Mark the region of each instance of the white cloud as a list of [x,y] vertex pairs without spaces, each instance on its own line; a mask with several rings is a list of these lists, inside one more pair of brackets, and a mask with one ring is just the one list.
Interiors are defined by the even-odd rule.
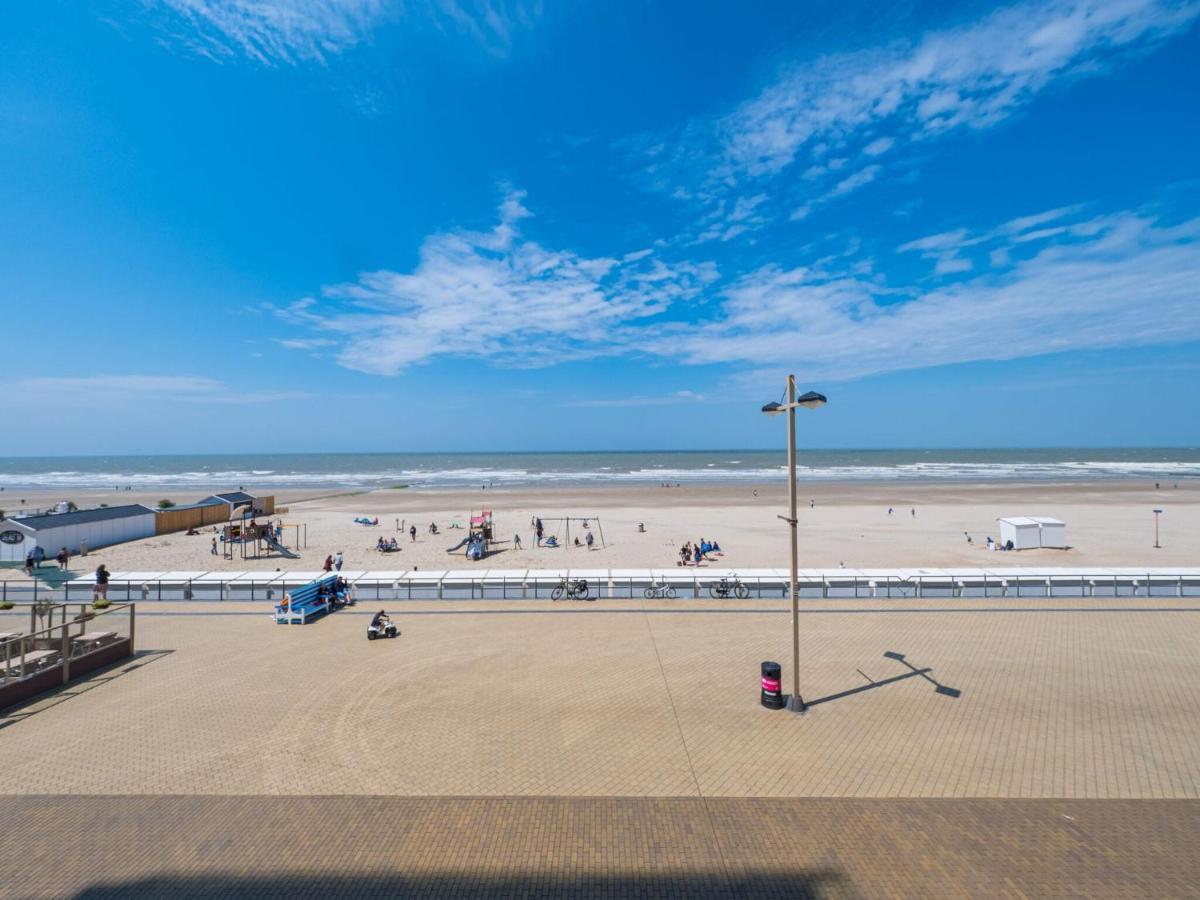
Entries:
[[[541,2],[520,0],[326,0],[156,0],[182,21],[184,30],[169,24],[175,37],[192,50],[218,60],[240,54],[265,64],[310,61],[322,62],[368,40],[373,29],[390,20],[405,19],[440,29],[464,33],[490,52],[503,55],[510,48],[515,31],[532,26],[541,13]],[[359,101],[372,102],[368,95]]]
[[[1000,360],[1062,351],[1200,340],[1200,218],[1173,226],[1133,211],[1075,220],[1070,207],[1023,217],[976,234],[964,228],[926,236],[901,245],[935,261],[935,275],[959,277],[932,290],[887,283],[867,260],[858,259],[856,245],[801,268],[765,266],[716,289],[717,271],[710,263],[671,262],[643,250],[616,257],[586,257],[572,250],[547,248],[525,236],[521,223],[530,215],[519,192],[510,192],[501,204],[498,223],[488,232],[452,231],[427,237],[412,272],[377,271],[299,301],[280,314],[315,330],[317,342],[335,341],[341,365],[368,373],[393,374],[435,357],[470,359],[508,367],[542,366],[602,356],[638,356],[662,347],[682,364],[791,368],[827,380],[979,360]],[[637,396],[581,400],[592,406],[653,406],[668,398]],[[967,251],[975,246],[993,262],[978,271]]]
[[[918,40],[861,52],[837,54],[800,64],[721,121],[724,163],[718,170],[723,179],[774,174],[791,165],[805,145],[841,145],[881,128],[914,140],[959,127],[986,128],[1002,120],[1052,82],[1068,77],[1103,71],[1114,52],[1147,45],[1188,27],[1200,10],[1195,0],[1055,0],[1017,4],[960,27],[927,33]],[[887,149],[878,138],[866,146],[877,153]]]
[[416,268],[410,274],[386,270],[362,274],[356,282],[324,288],[319,301],[308,298],[281,312],[286,318],[321,330],[323,339],[337,340],[341,364],[365,372],[395,374],[409,366],[441,355],[486,360],[513,366],[535,366],[624,352],[634,326],[667,311],[674,303],[692,298],[717,277],[715,267],[708,263],[665,264],[658,256],[637,251],[624,258],[589,258],[568,250],[551,250],[523,236],[518,223],[530,215],[522,203],[523,193],[512,191],[502,201],[498,225],[486,232],[456,231],[432,235],[423,243]]
[[136,400],[226,404],[249,404],[304,399],[312,396],[306,392],[284,391],[240,390],[216,379],[201,376],[125,375],[100,374],[91,376],[33,377],[16,380],[15,385],[18,394],[44,401],[57,402],[68,400],[87,403],[92,400],[122,397]]
[[836,184],[828,196],[833,197],[840,196],[851,192],[875,180],[881,170],[881,165],[871,165],[846,177]]
[[575,408],[622,408],[676,405],[684,403],[704,401],[705,396],[691,391],[684,390],[663,396],[638,396],[610,399],[586,399],[567,402],[564,406]]
[[194,49],[214,58],[224,58],[240,53],[262,63],[284,62],[289,63],[308,60],[322,61],[361,42],[373,27],[397,9],[392,0],[160,0],[161,4],[182,18],[188,31],[178,36]]
[[[923,142],[954,131],[990,128],[1016,113],[1047,87],[1109,70],[1121,58],[1147,49],[1189,27],[1200,13],[1200,0],[1025,0],[954,27],[928,31],[914,39],[797,61],[755,95],[725,114],[691,120],[668,134],[644,135],[621,142],[622,148],[641,163],[635,178],[646,187],[692,201],[706,210],[702,231],[716,208],[729,197],[762,194],[768,183],[795,167],[802,176],[765,191],[781,198],[788,211],[837,198],[883,174],[871,165],[848,177],[836,172],[850,158],[878,159],[904,145]],[[759,214],[764,225],[771,215],[764,207]]]
[[882,137],[868,143],[862,150],[867,155],[872,157],[881,155],[893,146],[895,142],[893,138],[887,137]]
[[981,360],[1000,360],[1070,350],[1200,340],[1200,218],[1172,228],[1133,212],[1092,220],[1012,266],[1003,276],[980,275],[931,292],[901,296],[868,278],[800,269],[764,268],[742,278],[726,291],[721,318],[675,335],[685,362],[696,364],[732,363],[793,368],[810,378],[847,379],[883,372]]

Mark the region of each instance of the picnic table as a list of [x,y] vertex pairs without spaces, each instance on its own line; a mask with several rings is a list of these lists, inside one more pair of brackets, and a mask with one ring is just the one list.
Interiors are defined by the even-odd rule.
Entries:
[[[8,671],[13,674],[17,674],[23,677],[31,672],[36,672],[48,667],[54,663],[61,654],[56,650],[34,650],[24,653],[24,671],[22,667],[22,661],[20,655],[12,658],[8,667]],[[0,663],[0,669],[4,665]]]
[[75,644],[84,648],[84,652],[89,652],[109,642],[116,637],[116,632],[112,631],[95,631],[85,633],[77,636],[72,639]]

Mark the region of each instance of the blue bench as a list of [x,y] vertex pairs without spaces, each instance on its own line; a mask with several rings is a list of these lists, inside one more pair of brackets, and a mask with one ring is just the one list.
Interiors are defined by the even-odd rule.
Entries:
[[[329,612],[334,608],[332,601],[336,595],[337,599],[344,603],[348,598],[348,589],[336,593],[334,588],[338,576],[331,574],[285,593],[286,606],[283,602],[275,607],[274,617],[277,624],[303,624]],[[320,592],[323,585],[326,593]]]

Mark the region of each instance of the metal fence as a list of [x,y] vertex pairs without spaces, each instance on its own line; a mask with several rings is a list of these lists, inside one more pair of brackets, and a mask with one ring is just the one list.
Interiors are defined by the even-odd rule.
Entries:
[[[806,600],[842,599],[1124,597],[1200,597],[1200,571],[1162,572],[1123,569],[1111,571],[991,573],[983,571],[924,574],[904,574],[833,571],[802,574],[797,582],[799,596]],[[531,570],[517,574],[405,573],[399,577],[367,573],[344,573],[358,599],[367,601],[548,599],[564,579],[586,578],[590,596],[600,599],[638,599],[662,595],[666,586],[680,599],[709,598],[725,573],[654,571],[636,574]],[[163,577],[112,578],[107,594],[113,601],[280,601],[286,591],[310,582],[311,574],[263,573],[261,580],[246,572],[223,577],[213,572],[195,578]],[[53,588],[36,581],[0,581],[0,602],[46,602],[77,603],[91,600],[91,581],[68,582]],[[787,574],[760,570],[728,573],[728,585],[743,584],[747,599],[778,599],[788,597]]]

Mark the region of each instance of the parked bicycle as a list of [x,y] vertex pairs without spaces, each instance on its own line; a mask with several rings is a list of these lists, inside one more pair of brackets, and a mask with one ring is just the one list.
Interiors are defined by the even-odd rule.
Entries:
[[661,598],[670,599],[676,599],[677,594],[674,588],[666,584],[661,585],[651,585],[645,589],[644,593],[645,599],[657,599]]
[[564,579],[552,590],[551,598],[554,602],[562,599],[585,600],[589,599],[589,589],[586,579],[578,579],[572,580]]
[[732,595],[738,599],[746,599],[749,594],[748,588],[739,580],[735,579],[731,582],[728,578],[723,578],[718,581],[711,583],[709,587],[710,596],[714,598],[725,599]]

